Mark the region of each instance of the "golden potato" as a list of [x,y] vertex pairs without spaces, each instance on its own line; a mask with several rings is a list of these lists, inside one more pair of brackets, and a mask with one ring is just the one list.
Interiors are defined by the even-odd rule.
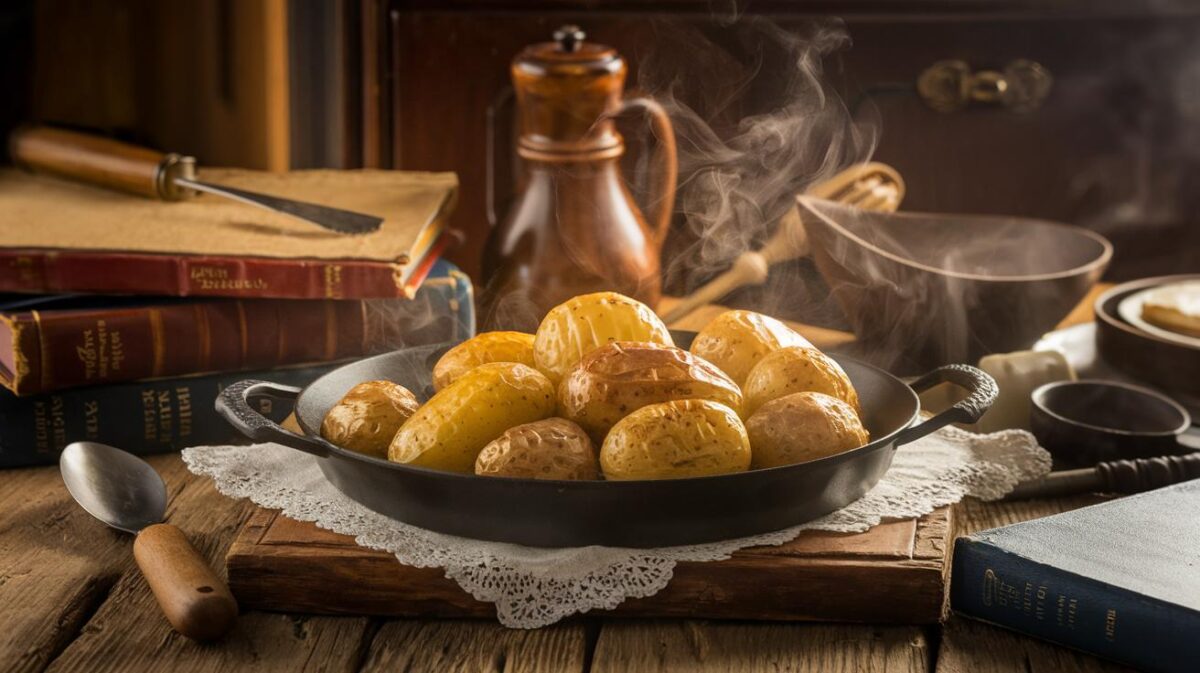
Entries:
[[584,430],[571,421],[560,418],[551,418],[513,427],[483,448],[475,462],[476,475],[561,480],[593,480],[599,478],[599,466],[595,448]]
[[845,401],[858,412],[860,408],[858,396],[844,371],[835,361],[816,349],[792,346],[779,349],[767,354],[752,368],[743,387],[745,401],[743,412],[747,418],[766,402],[797,392],[821,392]]
[[322,437],[340,447],[380,458],[387,458],[388,446],[401,426],[419,408],[419,402],[411,391],[396,383],[384,380],[375,380],[358,384],[343,396],[340,401],[329,410],[323,420],[320,430]]
[[534,335],[530,334],[510,331],[496,331],[482,333],[451,348],[439,359],[433,369],[433,385],[435,390],[441,390],[467,372],[483,364],[494,362],[513,362],[535,367],[533,352]]
[[751,449],[744,425],[735,412],[725,405],[707,400],[678,400],[641,407],[617,423],[603,442],[600,459],[602,470],[608,480],[668,479],[707,476],[746,471],[751,462]]
[[575,297],[550,310],[540,324],[535,336],[534,357],[538,368],[556,383],[585,355],[598,347],[614,341],[634,341],[673,345],[669,331],[659,317],[647,306],[631,298],[612,292],[600,292]]
[[437,393],[402,425],[389,446],[388,457],[392,461],[450,471],[471,473],[480,450],[511,427],[547,418],[553,414],[555,405],[553,384],[537,370],[522,364],[497,362],[482,365],[470,371]]
[[587,354],[566,376],[558,386],[559,414],[583,427],[598,443],[618,421],[637,409],[650,404],[683,399],[706,399],[721,403],[737,411],[742,407],[742,392],[720,369],[693,354],[678,348],[656,344],[619,341],[601,347]]
[[690,348],[692,353],[712,363],[721,369],[738,385],[743,385],[749,372],[758,361],[767,354],[782,347],[795,346],[811,348],[813,344],[781,321],[759,313],[745,310],[733,310],[722,313],[706,325],[696,336]]
[[863,446],[869,441],[869,435],[854,409],[840,399],[819,392],[798,392],[764,403],[745,423],[752,448],[752,468],[756,469],[780,466],[817,459]]

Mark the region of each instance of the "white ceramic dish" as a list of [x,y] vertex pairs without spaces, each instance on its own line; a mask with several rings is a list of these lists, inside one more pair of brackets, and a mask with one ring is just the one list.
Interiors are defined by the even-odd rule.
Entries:
[[1194,284],[1198,281],[1193,280],[1177,283],[1173,283],[1145,289],[1135,293],[1120,301],[1117,310],[1118,315],[1131,325],[1147,333],[1183,346],[1200,349],[1200,337],[1195,337],[1175,332],[1153,325],[1142,318],[1143,307],[1149,295],[1162,289],[1187,284]]

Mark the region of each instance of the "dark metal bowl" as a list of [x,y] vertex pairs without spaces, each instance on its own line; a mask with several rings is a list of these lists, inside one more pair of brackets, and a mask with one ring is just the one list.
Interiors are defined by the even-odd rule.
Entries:
[[[875,367],[847,358],[837,358],[858,392],[871,442],[857,449],[805,463],[720,476],[656,481],[560,481],[485,477],[439,471],[380,460],[340,448],[320,438],[319,429],[326,412],[354,385],[368,380],[385,379],[398,382],[421,396],[430,394],[430,369],[449,344],[402,350],[352,363],[326,374],[302,390],[260,381],[244,381],[225,390],[217,402],[217,411],[248,438],[282,444],[315,455],[326,478],[345,495],[378,512],[423,528],[456,535],[542,547],[586,546],[659,547],[729,539],[781,529],[811,520],[850,504],[871,489],[890,466],[895,448],[954,422],[973,423],[989,407],[996,394],[995,382],[982,371],[961,364],[938,368],[910,385]],[[920,424],[918,392],[946,380],[971,390],[970,397]],[[305,435],[292,433],[254,411],[247,397],[261,395],[295,399],[295,415]],[[676,342],[686,347],[694,334],[676,334]]]
[[1076,306],[1099,279],[1112,256],[1112,246],[1103,236],[1079,227],[1048,221],[1012,217],[914,213],[877,213],[809,197],[799,197],[799,208],[812,248],[813,259],[860,341],[854,352],[871,361],[905,373],[920,371],[945,362],[977,362],[982,355],[1025,349],[1050,330]]
[[1101,462],[1145,458],[1185,453],[1191,450],[1180,445],[1177,438],[1191,426],[1191,417],[1181,405],[1166,396],[1147,388],[1114,381],[1095,380],[1049,382],[1031,392],[1031,429],[1041,445],[1052,454],[1055,470],[1089,467]]

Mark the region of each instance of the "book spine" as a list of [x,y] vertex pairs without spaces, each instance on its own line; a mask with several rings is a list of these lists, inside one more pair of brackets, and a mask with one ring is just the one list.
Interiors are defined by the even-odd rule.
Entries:
[[15,314],[6,323],[13,333],[11,359],[15,364],[10,387],[20,396],[78,386],[214,372],[253,369],[343,359],[366,354],[363,301],[220,301],[109,309],[26,312]]
[[0,249],[0,291],[49,293],[72,292],[249,298],[334,299],[394,298],[406,296],[402,276],[404,265],[379,262],[335,260],[248,258],[209,256],[179,256],[106,252],[27,249]]
[[[206,443],[234,441],[240,436],[215,412],[215,400],[222,389],[240,380],[256,378],[288,385],[303,386],[337,366],[330,365],[228,375],[193,377],[129,384],[93,387],[28,398],[20,398],[0,390],[0,468],[54,464],[65,445],[75,441],[88,440],[109,444],[137,454],[160,453]],[[264,397],[254,401],[261,413],[279,422],[291,412],[290,406]]]
[[1200,614],[1016,555],[985,541],[960,537],[955,544],[951,588],[951,607],[957,613],[1151,671],[1195,671],[1198,658],[1194,637],[1200,632]]

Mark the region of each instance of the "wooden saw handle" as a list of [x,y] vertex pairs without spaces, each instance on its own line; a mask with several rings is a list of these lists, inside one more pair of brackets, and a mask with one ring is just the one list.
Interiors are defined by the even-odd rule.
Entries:
[[9,139],[10,153],[14,163],[33,171],[42,171],[103,187],[151,198],[174,200],[185,197],[188,191],[176,187],[169,178],[175,175],[191,177],[195,160],[175,154],[166,154],[107,138],[61,129],[35,126],[20,128],[12,132]]
[[155,524],[145,528],[136,537],[133,549],[136,561],[167,619],[175,630],[191,639],[203,641],[218,638],[228,632],[236,620],[238,608],[235,600],[224,581],[215,574],[206,561],[178,528],[169,524]]

